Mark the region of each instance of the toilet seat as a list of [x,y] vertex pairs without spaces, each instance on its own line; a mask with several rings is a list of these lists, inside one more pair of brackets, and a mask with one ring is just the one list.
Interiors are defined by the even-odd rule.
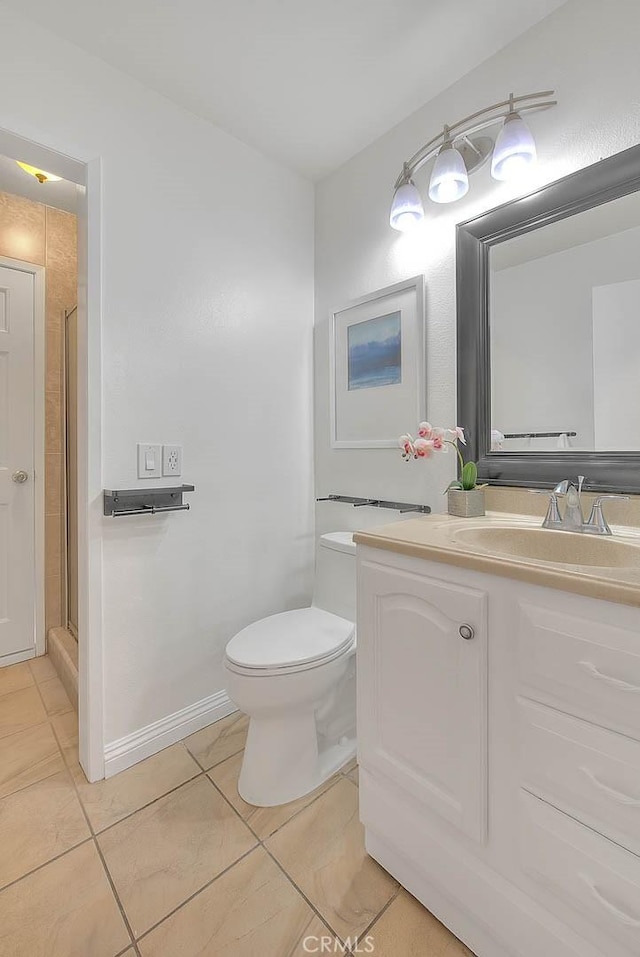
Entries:
[[355,626],[352,622],[316,607],[310,607],[269,616],[248,626],[233,637],[226,647],[226,666],[236,673],[258,676],[296,673],[320,666],[346,653],[354,645]]

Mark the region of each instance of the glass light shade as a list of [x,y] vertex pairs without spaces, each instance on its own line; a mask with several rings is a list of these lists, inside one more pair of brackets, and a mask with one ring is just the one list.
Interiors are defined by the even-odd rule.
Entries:
[[22,168],[27,173],[35,177],[40,183],[48,182],[60,181],[62,177],[50,173],[25,163],[20,161],[16,161],[18,166]]
[[397,188],[394,194],[390,215],[390,224],[394,229],[404,232],[412,229],[424,220],[424,210],[419,192],[413,181],[408,181]]
[[438,154],[432,173],[429,186],[429,196],[432,201],[439,203],[451,203],[461,198],[468,192],[469,184],[467,170],[461,153],[450,144],[442,148]]
[[535,142],[529,129],[518,113],[511,113],[505,119],[504,124],[497,138],[493,153],[491,168],[491,174],[494,179],[501,181],[511,180],[517,178],[527,171],[536,162],[537,156]]

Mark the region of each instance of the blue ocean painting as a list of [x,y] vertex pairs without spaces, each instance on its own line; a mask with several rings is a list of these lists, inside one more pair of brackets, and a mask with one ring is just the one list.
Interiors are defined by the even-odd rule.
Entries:
[[402,381],[401,357],[401,312],[393,313],[350,325],[348,329],[348,390],[368,389],[397,384]]

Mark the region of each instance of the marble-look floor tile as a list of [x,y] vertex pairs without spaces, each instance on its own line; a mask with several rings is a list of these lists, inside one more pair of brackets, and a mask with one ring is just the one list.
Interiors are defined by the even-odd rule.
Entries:
[[282,828],[264,844],[274,855],[327,922],[343,939],[361,934],[396,892],[397,884],[365,851],[363,829],[358,816],[358,791],[349,780],[343,778]]
[[186,784],[99,835],[98,840],[121,901],[136,935],[139,936],[252,848],[256,842],[255,838],[206,777],[202,776]]
[[93,842],[89,841],[0,892],[0,953],[5,957],[113,957],[123,951],[131,941]]
[[0,739],[47,721],[47,715],[36,687],[32,686],[0,696]]
[[0,739],[0,798],[19,790],[63,770],[65,765],[58,743],[49,724],[42,724]]
[[60,680],[58,676],[45,680],[39,683],[39,690],[41,695],[48,715],[51,716],[59,715],[73,710],[73,706]]
[[372,953],[377,957],[459,957],[473,957],[472,952],[446,928],[426,909],[403,888],[390,906],[368,932],[366,944],[373,948]]
[[73,752],[73,757],[74,763],[77,762],[77,753],[79,737],[78,730],[78,715],[73,711],[57,716],[53,716],[51,720],[51,725],[55,733],[63,753],[69,752]]
[[45,655],[36,657],[29,660],[29,666],[34,677],[37,683],[56,677],[57,673],[49,657]]
[[295,801],[274,807],[259,807],[246,803],[240,796],[237,789],[237,783],[242,763],[243,753],[241,752],[218,765],[209,772],[209,776],[260,839],[268,837],[337,781],[339,776],[334,776],[314,791]]
[[28,662],[22,662],[9,666],[0,668],[0,696],[32,686],[34,682]]
[[197,732],[185,739],[184,743],[190,752],[203,768],[207,770],[231,756],[243,750],[245,744],[249,718],[240,712],[237,712]]
[[88,782],[79,763],[71,768],[81,801],[93,828],[97,832],[109,827],[158,798],[201,773],[200,767],[179,742],[111,778],[93,783]]
[[0,800],[0,888],[12,882],[90,837],[90,832],[68,773],[64,770]]
[[142,957],[217,957],[224,954],[233,957],[288,957],[304,953],[302,942],[306,937],[317,938],[331,934],[264,850],[259,847],[193,898],[138,943]]

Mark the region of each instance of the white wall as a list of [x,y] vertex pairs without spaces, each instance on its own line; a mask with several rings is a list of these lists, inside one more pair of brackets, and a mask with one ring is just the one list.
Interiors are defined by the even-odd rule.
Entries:
[[596,448],[608,450],[637,450],[640,446],[640,405],[638,401],[638,384],[640,369],[640,324],[637,319],[640,300],[640,280],[610,282],[606,285],[593,286],[593,370]]
[[[617,445],[602,444],[604,434],[595,439],[595,418],[610,420],[612,403],[617,402],[617,419],[624,430],[629,421],[629,394],[626,387],[614,398],[615,369],[627,353],[632,358],[630,373],[640,364],[640,358],[633,348],[636,336],[632,319],[616,312],[622,325],[615,331],[613,316],[602,316],[604,330],[611,324],[608,362],[600,363],[599,410],[594,401],[594,361],[601,357],[603,344],[594,350],[594,287],[620,283],[640,275],[640,228],[627,230],[491,273],[491,350],[493,398],[492,427],[504,433],[565,430],[578,432],[569,442],[572,449],[637,448],[637,443],[629,446],[629,435],[621,447],[619,432],[612,439]],[[557,439],[506,440],[504,450],[557,448]],[[611,396],[603,410],[602,402],[608,391]]]
[[[640,7],[635,0],[572,0],[403,122],[318,185],[316,196],[316,485],[317,493],[338,492],[426,502],[439,511],[445,507],[441,491],[454,472],[454,456],[436,461],[405,464],[394,450],[331,450],[329,446],[328,385],[329,320],[332,309],[355,297],[423,271],[426,277],[428,417],[433,424],[449,425],[455,417],[455,224],[518,195],[517,189],[491,181],[488,166],[473,176],[468,196],[450,208],[427,204],[427,223],[419,235],[401,236],[387,225],[392,186],[404,161],[446,122],[451,122],[509,94],[555,88],[560,103],[555,109],[530,117],[540,156],[535,179],[522,193],[639,142],[640,120],[636,40],[640,24]],[[393,517],[390,513],[322,504],[316,506],[320,529],[378,524]],[[426,195],[425,173],[415,180]]]
[[224,688],[221,660],[226,640],[242,625],[264,614],[303,604],[310,594],[313,548],[311,413],[313,274],[313,190],[306,181],[114,70],[0,6],[0,32],[4,39],[0,68],[0,126],[85,161],[101,156],[103,175],[103,486],[124,488],[137,485],[135,442],[175,442],[184,445],[184,480],[196,484],[191,513],[152,519],[103,520],[105,739],[108,744]]

